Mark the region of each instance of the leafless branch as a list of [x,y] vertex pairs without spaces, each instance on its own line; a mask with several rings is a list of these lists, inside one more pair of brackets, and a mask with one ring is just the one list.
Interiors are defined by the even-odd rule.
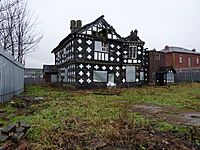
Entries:
[[27,6],[27,2],[24,0],[0,0],[0,43],[4,48],[5,50],[10,51],[15,58],[16,59],[21,62],[22,62],[24,55],[33,51],[38,45],[42,38],[42,35],[35,32],[36,25],[37,23],[37,18],[32,15],[30,10]]

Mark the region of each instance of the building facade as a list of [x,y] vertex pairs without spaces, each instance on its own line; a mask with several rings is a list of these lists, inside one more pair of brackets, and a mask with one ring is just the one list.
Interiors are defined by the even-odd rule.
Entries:
[[155,49],[153,50],[148,51],[148,55],[149,59],[147,60],[149,60],[148,67],[148,81],[151,82],[156,82],[156,73],[160,68],[161,67],[165,67],[165,57],[164,52],[156,51]]
[[176,71],[185,71],[196,70],[200,70],[200,53],[195,50],[196,49],[190,50],[184,48],[176,47],[171,47],[167,46],[162,50],[161,51],[165,53],[166,64],[164,65],[169,66],[173,66]]
[[150,82],[162,84],[174,82],[187,82],[185,81],[194,82],[199,82],[200,80],[200,53],[195,50],[196,49],[190,50],[184,48],[172,46],[165,46],[165,48],[160,51],[152,50],[153,51],[148,51],[149,56],[148,77],[148,81]]
[[103,15],[91,23],[87,24],[82,27],[82,22],[79,20],[76,21],[72,20],[70,25],[71,33],[65,38],[61,41],[57,47],[53,49],[52,53],[54,53],[55,57],[55,64],[58,68],[58,75],[59,81],[65,83],[74,85],[78,87],[96,87],[119,86],[126,87],[140,85],[144,84],[147,80],[147,67],[148,63],[146,55],[146,51],[144,48],[145,41],[144,43],[137,35],[137,30],[131,32],[129,36],[124,38],[119,35],[112,26],[107,23]]
[[45,82],[48,83],[56,83],[58,79],[58,70],[56,66],[54,65],[43,65],[43,77]]
[[162,85],[164,85],[168,83],[174,83],[175,81],[175,76],[176,72],[172,66],[170,65],[171,66],[166,65],[166,58],[165,53],[161,51],[156,51],[155,49],[153,50],[148,51],[148,61],[149,59],[148,68],[148,82],[157,84]]
[[194,48],[193,50],[189,50],[184,48],[179,47],[175,47],[171,46],[172,47],[166,46],[165,47],[163,50],[160,50],[165,53],[165,65],[172,66],[176,71],[177,72],[176,79],[177,82],[183,82],[187,81],[192,82],[200,82],[200,52],[197,52]]

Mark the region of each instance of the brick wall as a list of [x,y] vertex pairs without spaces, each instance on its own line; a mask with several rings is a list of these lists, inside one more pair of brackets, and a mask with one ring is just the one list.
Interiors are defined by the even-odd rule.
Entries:
[[[171,64],[174,68],[174,69],[178,70],[182,70],[183,68],[183,70],[187,69],[185,70],[192,69],[200,69],[200,54],[196,54],[182,53],[173,52],[171,53],[166,53],[165,56],[165,61],[166,59],[165,65],[167,66],[171,66]],[[180,57],[182,57],[182,63],[180,63]],[[199,59],[199,63],[197,65],[197,59]],[[188,59],[191,59],[191,63],[189,63],[190,60]]]
[[153,50],[154,51],[148,51],[149,55],[149,59],[148,74],[148,79],[150,82],[154,82],[154,75],[158,70],[160,67],[164,67],[165,65],[165,56],[163,52],[161,52]]

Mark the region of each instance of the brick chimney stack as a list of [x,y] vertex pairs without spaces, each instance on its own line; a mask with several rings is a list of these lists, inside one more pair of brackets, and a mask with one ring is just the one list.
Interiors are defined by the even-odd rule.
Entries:
[[193,52],[196,52],[196,49],[192,49]]
[[82,21],[80,20],[74,21],[76,20],[71,20],[70,23],[70,28],[71,32],[75,32],[74,31],[81,28],[82,26]]
[[164,49],[167,50],[169,50],[169,46],[167,44]]

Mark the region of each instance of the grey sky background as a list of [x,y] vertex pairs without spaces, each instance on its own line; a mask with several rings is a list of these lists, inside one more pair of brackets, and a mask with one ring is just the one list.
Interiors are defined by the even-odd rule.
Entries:
[[26,67],[33,67],[42,68],[43,64],[54,64],[54,55],[51,53],[52,49],[56,47],[62,39],[70,33],[70,20],[77,20],[79,19],[83,21],[83,25],[91,22],[103,14],[107,22],[115,28],[117,33],[124,37],[129,35],[131,30],[137,29],[140,37],[146,43],[144,47],[151,49],[155,48],[159,50],[165,47],[165,45],[174,46],[178,46],[190,49],[196,48],[200,53],[200,0],[117,0],[77,0],[32,0],[28,2],[30,8],[39,19],[36,31],[42,31],[44,37],[36,50],[26,56]]

